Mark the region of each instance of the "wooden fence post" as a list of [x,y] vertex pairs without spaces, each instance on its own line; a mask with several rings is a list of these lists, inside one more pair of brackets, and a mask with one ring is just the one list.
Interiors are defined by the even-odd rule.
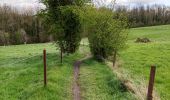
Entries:
[[152,100],[153,99],[153,95],[152,97],[154,83],[156,70],[156,66],[151,66],[150,75],[150,77],[148,89],[147,100]]
[[47,70],[46,66],[47,68],[46,63],[46,49],[43,50],[44,57],[43,55],[44,68],[44,85],[46,88],[47,82]]

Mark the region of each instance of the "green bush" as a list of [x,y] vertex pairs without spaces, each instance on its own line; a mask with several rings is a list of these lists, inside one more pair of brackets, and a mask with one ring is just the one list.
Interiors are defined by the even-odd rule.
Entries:
[[22,36],[20,32],[18,31],[12,34],[10,34],[10,43],[13,44],[17,45],[23,43],[22,40]]
[[116,58],[116,54],[118,50],[122,49],[125,45],[126,40],[127,36],[127,32],[126,30],[128,26],[127,19],[123,14],[119,14],[119,15],[114,14],[111,10],[104,8],[100,8],[95,11],[95,15],[93,24],[91,27],[90,32],[88,36],[89,41],[90,45],[90,48],[93,55],[98,58],[98,57],[106,59],[107,58],[111,56],[113,56],[113,60],[114,62]]
[[0,45],[9,45],[9,40],[10,42],[9,35],[9,34],[2,31],[0,31]]

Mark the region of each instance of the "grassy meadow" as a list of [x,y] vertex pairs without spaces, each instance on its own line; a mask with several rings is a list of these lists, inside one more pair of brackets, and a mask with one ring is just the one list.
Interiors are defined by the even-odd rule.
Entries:
[[[73,72],[72,65],[73,61],[77,59],[82,57],[82,55],[81,54],[77,54],[66,56],[64,60],[65,64],[64,62],[61,66],[59,57],[56,52],[57,52],[54,44],[50,43],[46,43],[48,44],[40,44],[22,45],[14,46],[0,47],[0,96],[0,100],[20,100],[18,99],[25,100],[68,100],[72,98],[72,84]],[[42,57],[43,49],[46,48],[47,52],[47,67],[48,86],[44,89],[43,82],[43,62]]]
[[[128,48],[120,52],[119,58],[121,65],[121,69],[125,70],[126,74],[128,74],[136,83],[137,84],[145,83],[146,85],[148,84],[150,68],[151,65],[156,65],[157,67],[155,83],[156,90],[158,93],[161,99],[162,100],[169,100],[170,98],[170,52],[170,25],[165,25],[161,26],[157,26],[147,27],[137,28],[131,29],[129,34],[128,41]],[[148,43],[135,43],[136,38],[139,38],[137,37],[142,38],[140,37],[145,37],[149,38],[152,42]]]
[[[16,100],[20,99],[25,100],[73,100],[72,86],[73,82],[73,63],[77,60],[83,58],[88,55],[90,51],[88,47],[87,39],[84,39],[80,48],[78,52],[74,54],[70,55],[64,55],[64,63],[60,65],[59,53],[54,44],[50,43],[40,44],[16,45],[12,46],[0,46],[0,100]],[[170,25],[160,26],[146,27],[130,29],[127,45],[126,49],[119,52],[119,61],[120,65],[119,69],[124,71],[121,73],[128,76],[138,85],[142,84],[144,83],[147,87],[149,76],[150,66],[156,64],[157,68],[155,84],[155,89],[158,94],[162,100],[169,100],[170,98],[170,61]],[[80,69],[79,84],[81,88],[81,94],[82,100],[135,100],[134,95],[127,90],[113,72],[106,64],[97,62],[92,59],[85,59]],[[43,65],[42,54],[45,47],[47,51],[47,70],[48,86],[45,88],[43,85]],[[153,42],[147,43],[135,43],[136,38],[147,37]]]
[[[73,100],[73,95],[72,90],[73,86],[73,63],[77,60],[83,58],[89,54],[89,49],[86,45],[87,38],[85,39],[81,46],[79,51],[75,54],[71,55],[64,55],[64,63],[60,65],[59,53],[56,49],[55,45],[51,43],[41,44],[31,44],[25,45],[5,46],[7,47],[1,46],[0,49],[0,100],[16,100],[20,99],[25,100]],[[83,100],[111,100],[114,98],[123,98],[127,97],[131,99],[134,98],[132,94],[122,87],[121,83],[107,66],[103,64],[97,62],[91,59],[83,62],[86,63],[81,67],[80,76],[80,84],[82,88],[86,87],[89,89],[82,89],[81,93]],[[42,54],[45,47],[47,51],[47,87],[44,87],[43,82],[43,63]],[[92,71],[96,71],[96,74],[94,76]],[[96,88],[98,92],[93,91]],[[86,75],[91,72],[92,74]],[[86,99],[84,97],[88,96]],[[90,91],[91,95],[89,96]]]

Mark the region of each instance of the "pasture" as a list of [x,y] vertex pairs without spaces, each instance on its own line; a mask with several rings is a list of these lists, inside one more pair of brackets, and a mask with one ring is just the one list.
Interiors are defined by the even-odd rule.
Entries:
[[[72,100],[73,96],[72,90],[73,78],[73,63],[77,60],[85,57],[90,51],[88,45],[87,39],[84,39],[81,44],[79,51],[77,53],[70,55],[64,55],[64,59],[63,64],[60,65],[59,52],[53,43],[37,44],[20,45],[8,46],[0,46],[0,100],[16,100],[20,99],[29,100],[66,100]],[[155,85],[155,89],[158,94],[162,100],[166,100],[170,99],[170,66],[170,25],[164,25],[162,26],[158,26],[137,28],[131,29],[128,38],[127,47],[119,53],[118,61],[119,65],[118,70],[122,71],[122,74],[133,81],[138,86],[146,86],[148,85],[150,66],[155,64],[157,67]],[[83,100],[114,100],[112,99],[122,100],[126,99],[131,100],[135,99],[134,95],[124,88],[123,87],[121,82],[107,65],[103,63],[99,63],[92,59],[85,60],[80,68],[79,84],[81,88],[81,96]],[[43,65],[42,54],[45,47],[47,51],[47,72],[48,86],[44,89],[43,82]],[[135,40],[139,37],[147,37],[152,41],[149,43],[135,43]]]
[[[162,26],[157,26],[147,27],[137,28],[131,29],[129,34],[128,41],[128,48],[120,52],[119,60],[120,58],[121,67],[120,69],[124,70],[126,75],[130,75],[130,77],[134,80],[136,84],[140,85],[144,83],[146,87],[148,84],[150,68],[151,65],[156,65],[157,67],[155,83],[156,90],[158,93],[161,99],[162,100],[166,100],[170,99],[170,72],[169,74],[170,68],[170,25],[164,25]],[[152,42],[148,43],[135,43],[136,38],[139,38],[137,37],[142,38],[140,37],[145,37],[149,38]]]
[[[73,100],[73,95],[72,91],[73,85],[73,65],[76,60],[83,58],[89,54],[89,48],[86,46],[81,46],[79,51],[75,54],[69,55],[64,55],[63,64],[60,64],[59,53],[54,44],[50,43],[44,44],[34,44],[24,45],[6,46],[8,47],[0,46],[0,84],[1,82],[0,89],[0,99],[3,100],[19,100],[17,99],[32,100]],[[92,100],[90,99],[102,100],[104,99],[111,100],[114,98],[134,98],[133,95],[123,88],[122,87],[121,83],[107,66],[103,64],[97,62],[92,59],[88,59],[83,62],[84,63],[80,72],[80,81],[81,91],[81,95],[84,100]],[[44,87],[43,80],[43,49],[46,48],[47,52],[47,87]],[[83,45],[86,42],[82,42]],[[95,92],[96,89],[99,92]],[[84,41],[87,41],[86,38]],[[92,73],[96,73],[95,75]]]

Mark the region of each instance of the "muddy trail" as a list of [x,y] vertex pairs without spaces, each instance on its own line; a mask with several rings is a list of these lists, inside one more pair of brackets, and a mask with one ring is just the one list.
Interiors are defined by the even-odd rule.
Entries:
[[76,61],[74,64],[74,78],[73,83],[74,81],[73,86],[73,94],[74,100],[81,100],[80,91],[80,86],[78,82],[79,78],[79,73],[81,62],[82,61]]

